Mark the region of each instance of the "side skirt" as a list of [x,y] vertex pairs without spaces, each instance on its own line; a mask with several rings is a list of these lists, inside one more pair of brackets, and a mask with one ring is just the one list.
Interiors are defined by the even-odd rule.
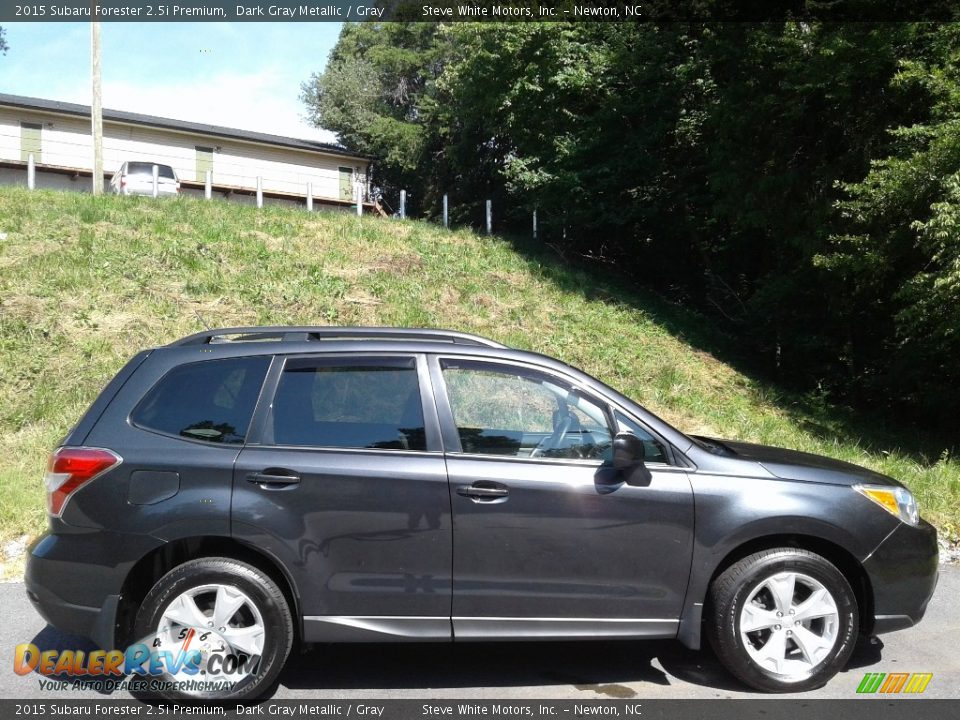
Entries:
[[480,641],[538,640],[613,639],[660,639],[677,637],[679,621],[664,619],[546,618],[476,617],[469,618],[453,617],[453,624],[455,640]]
[[376,616],[304,616],[304,642],[322,642],[451,641],[500,641],[523,640],[656,639],[677,638],[679,620],[651,619],[470,617]]

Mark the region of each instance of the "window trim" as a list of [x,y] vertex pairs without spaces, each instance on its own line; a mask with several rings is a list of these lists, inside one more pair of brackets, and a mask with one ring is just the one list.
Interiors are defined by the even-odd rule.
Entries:
[[[429,372],[426,367],[426,357],[423,353],[400,352],[344,352],[336,353],[324,352],[279,354],[274,356],[274,361],[266,376],[261,394],[248,431],[246,446],[283,450],[359,453],[395,453],[433,456],[442,453],[440,430]],[[348,365],[354,358],[389,358],[414,361],[420,392],[426,440],[426,450],[418,450],[387,448],[361,448],[321,445],[291,445],[275,443],[269,436],[274,398],[288,361],[308,360],[335,366]]]

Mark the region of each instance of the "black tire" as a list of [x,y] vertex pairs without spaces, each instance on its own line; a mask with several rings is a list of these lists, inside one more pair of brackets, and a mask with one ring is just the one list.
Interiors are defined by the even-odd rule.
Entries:
[[[783,547],[761,551],[744,558],[731,566],[715,579],[710,588],[707,635],[719,659],[732,674],[752,688],[768,692],[800,692],[821,687],[846,665],[856,644],[859,626],[859,612],[855,595],[848,581],[836,567],[823,557],[807,550]],[[797,573],[822,585],[835,602],[838,618],[833,646],[825,655],[803,672],[778,673],[762,666],[751,657],[740,631],[740,619],[744,606],[759,585],[783,572]],[[747,634],[751,647],[762,650],[765,639],[772,638],[773,629]],[[785,639],[788,657],[804,657],[795,640]],[[784,623],[782,632],[787,636],[789,623]]]
[[[163,687],[153,687],[137,693],[146,697],[170,700],[245,700],[257,698],[270,689],[277,679],[291,650],[294,637],[293,621],[290,608],[283,593],[274,581],[259,569],[244,562],[222,557],[209,557],[187,562],[173,569],[158,580],[142,602],[136,617],[135,636],[138,640],[154,637],[167,606],[184,592],[207,585],[223,585],[240,590],[251,600],[262,617],[264,631],[263,649],[256,670],[227,691],[221,691],[197,695]],[[166,682],[174,678],[164,674],[159,679]]]

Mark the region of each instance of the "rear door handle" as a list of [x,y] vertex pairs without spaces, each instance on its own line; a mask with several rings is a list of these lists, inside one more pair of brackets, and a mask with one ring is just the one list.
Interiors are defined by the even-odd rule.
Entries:
[[476,484],[468,486],[462,486],[457,488],[457,493],[462,496],[467,497],[476,502],[484,502],[488,503],[506,499],[509,494],[509,489],[505,486],[498,483],[486,482],[483,484]]
[[289,470],[274,468],[269,468],[261,472],[257,472],[249,473],[246,477],[247,481],[257,484],[263,489],[279,489],[294,486],[300,483],[301,477],[296,473]]

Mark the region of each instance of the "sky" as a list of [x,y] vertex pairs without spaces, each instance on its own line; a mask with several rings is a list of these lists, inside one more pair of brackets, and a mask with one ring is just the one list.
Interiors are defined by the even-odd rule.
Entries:
[[[103,107],[187,121],[200,122],[291,137],[333,142],[335,134],[313,128],[302,117],[306,111],[299,98],[301,83],[323,68],[340,32],[341,23],[119,23],[101,22]],[[0,92],[90,105],[92,95],[90,68],[90,23],[4,23],[9,51],[0,58]]]

